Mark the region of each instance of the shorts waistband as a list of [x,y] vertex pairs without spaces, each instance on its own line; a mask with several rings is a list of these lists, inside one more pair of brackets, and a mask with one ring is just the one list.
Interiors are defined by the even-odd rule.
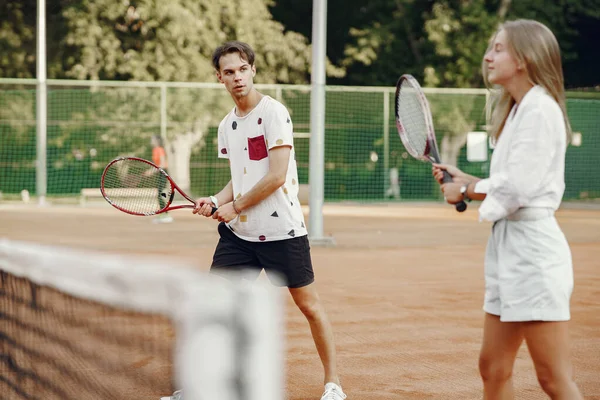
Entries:
[[538,220],[553,216],[555,211],[551,208],[521,208],[512,214],[507,216],[506,219],[512,221],[527,221]]

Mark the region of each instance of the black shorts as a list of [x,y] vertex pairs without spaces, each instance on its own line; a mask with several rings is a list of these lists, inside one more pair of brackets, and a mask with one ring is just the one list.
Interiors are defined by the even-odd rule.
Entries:
[[290,288],[299,288],[314,282],[314,274],[311,261],[309,241],[307,235],[284,240],[265,242],[253,242],[244,240],[236,236],[223,222],[218,225],[220,238],[214,254],[210,272],[227,277],[228,273],[244,273],[244,277],[256,279],[260,273],[264,269],[271,282],[278,286],[286,286]]

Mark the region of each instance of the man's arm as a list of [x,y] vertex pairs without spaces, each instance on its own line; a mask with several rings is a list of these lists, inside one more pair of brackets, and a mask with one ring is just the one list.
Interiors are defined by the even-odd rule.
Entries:
[[269,153],[269,171],[255,186],[240,198],[235,201],[235,211],[240,212],[257,204],[269,196],[285,183],[288,169],[291,151],[291,147],[287,146],[279,146],[271,149]]
[[[202,215],[206,217],[213,215],[212,211],[213,205],[211,197],[203,197],[196,200],[196,205],[192,213]],[[214,206],[219,206],[230,203],[233,199],[233,192],[231,179],[226,186],[218,193],[215,196],[218,204],[214,204]]]
[[233,201],[233,192],[232,183],[231,179],[220,192],[214,195],[217,198],[219,206],[230,202]]

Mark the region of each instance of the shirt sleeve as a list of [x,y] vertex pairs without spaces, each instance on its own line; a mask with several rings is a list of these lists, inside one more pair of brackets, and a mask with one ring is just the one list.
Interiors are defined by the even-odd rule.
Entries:
[[474,187],[474,191],[475,193],[486,194],[488,193],[490,185],[490,179],[480,179],[482,180],[477,181]]
[[218,158],[222,158],[229,159],[229,149],[228,145],[227,138],[224,126],[225,126],[224,121],[219,125],[218,132]]
[[525,204],[542,189],[543,180],[558,149],[558,129],[553,129],[540,107],[527,111],[512,135],[512,140],[506,161],[506,165],[502,165],[499,172],[477,183],[474,191],[487,194],[479,209],[480,220],[496,221],[510,215]]
[[266,123],[265,130],[267,145],[269,150],[275,147],[284,146],[288,146],[293,147],[293,125],[288,111],[286,107],[279,103],[275,103],[273,108]]

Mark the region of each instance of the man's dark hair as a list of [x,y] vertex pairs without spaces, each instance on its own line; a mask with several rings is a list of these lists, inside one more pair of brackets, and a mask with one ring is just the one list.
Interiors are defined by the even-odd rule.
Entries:
[[238,41],[231,41],[225,43],[217,48],[214,52],[212,58],[213,65],[216,70],[220,72],[220,58],[226,54],[235,53],[239,53],[241,58],[247,62],[253,67],[255,59],[255,54],[251,46],[246,43]]

